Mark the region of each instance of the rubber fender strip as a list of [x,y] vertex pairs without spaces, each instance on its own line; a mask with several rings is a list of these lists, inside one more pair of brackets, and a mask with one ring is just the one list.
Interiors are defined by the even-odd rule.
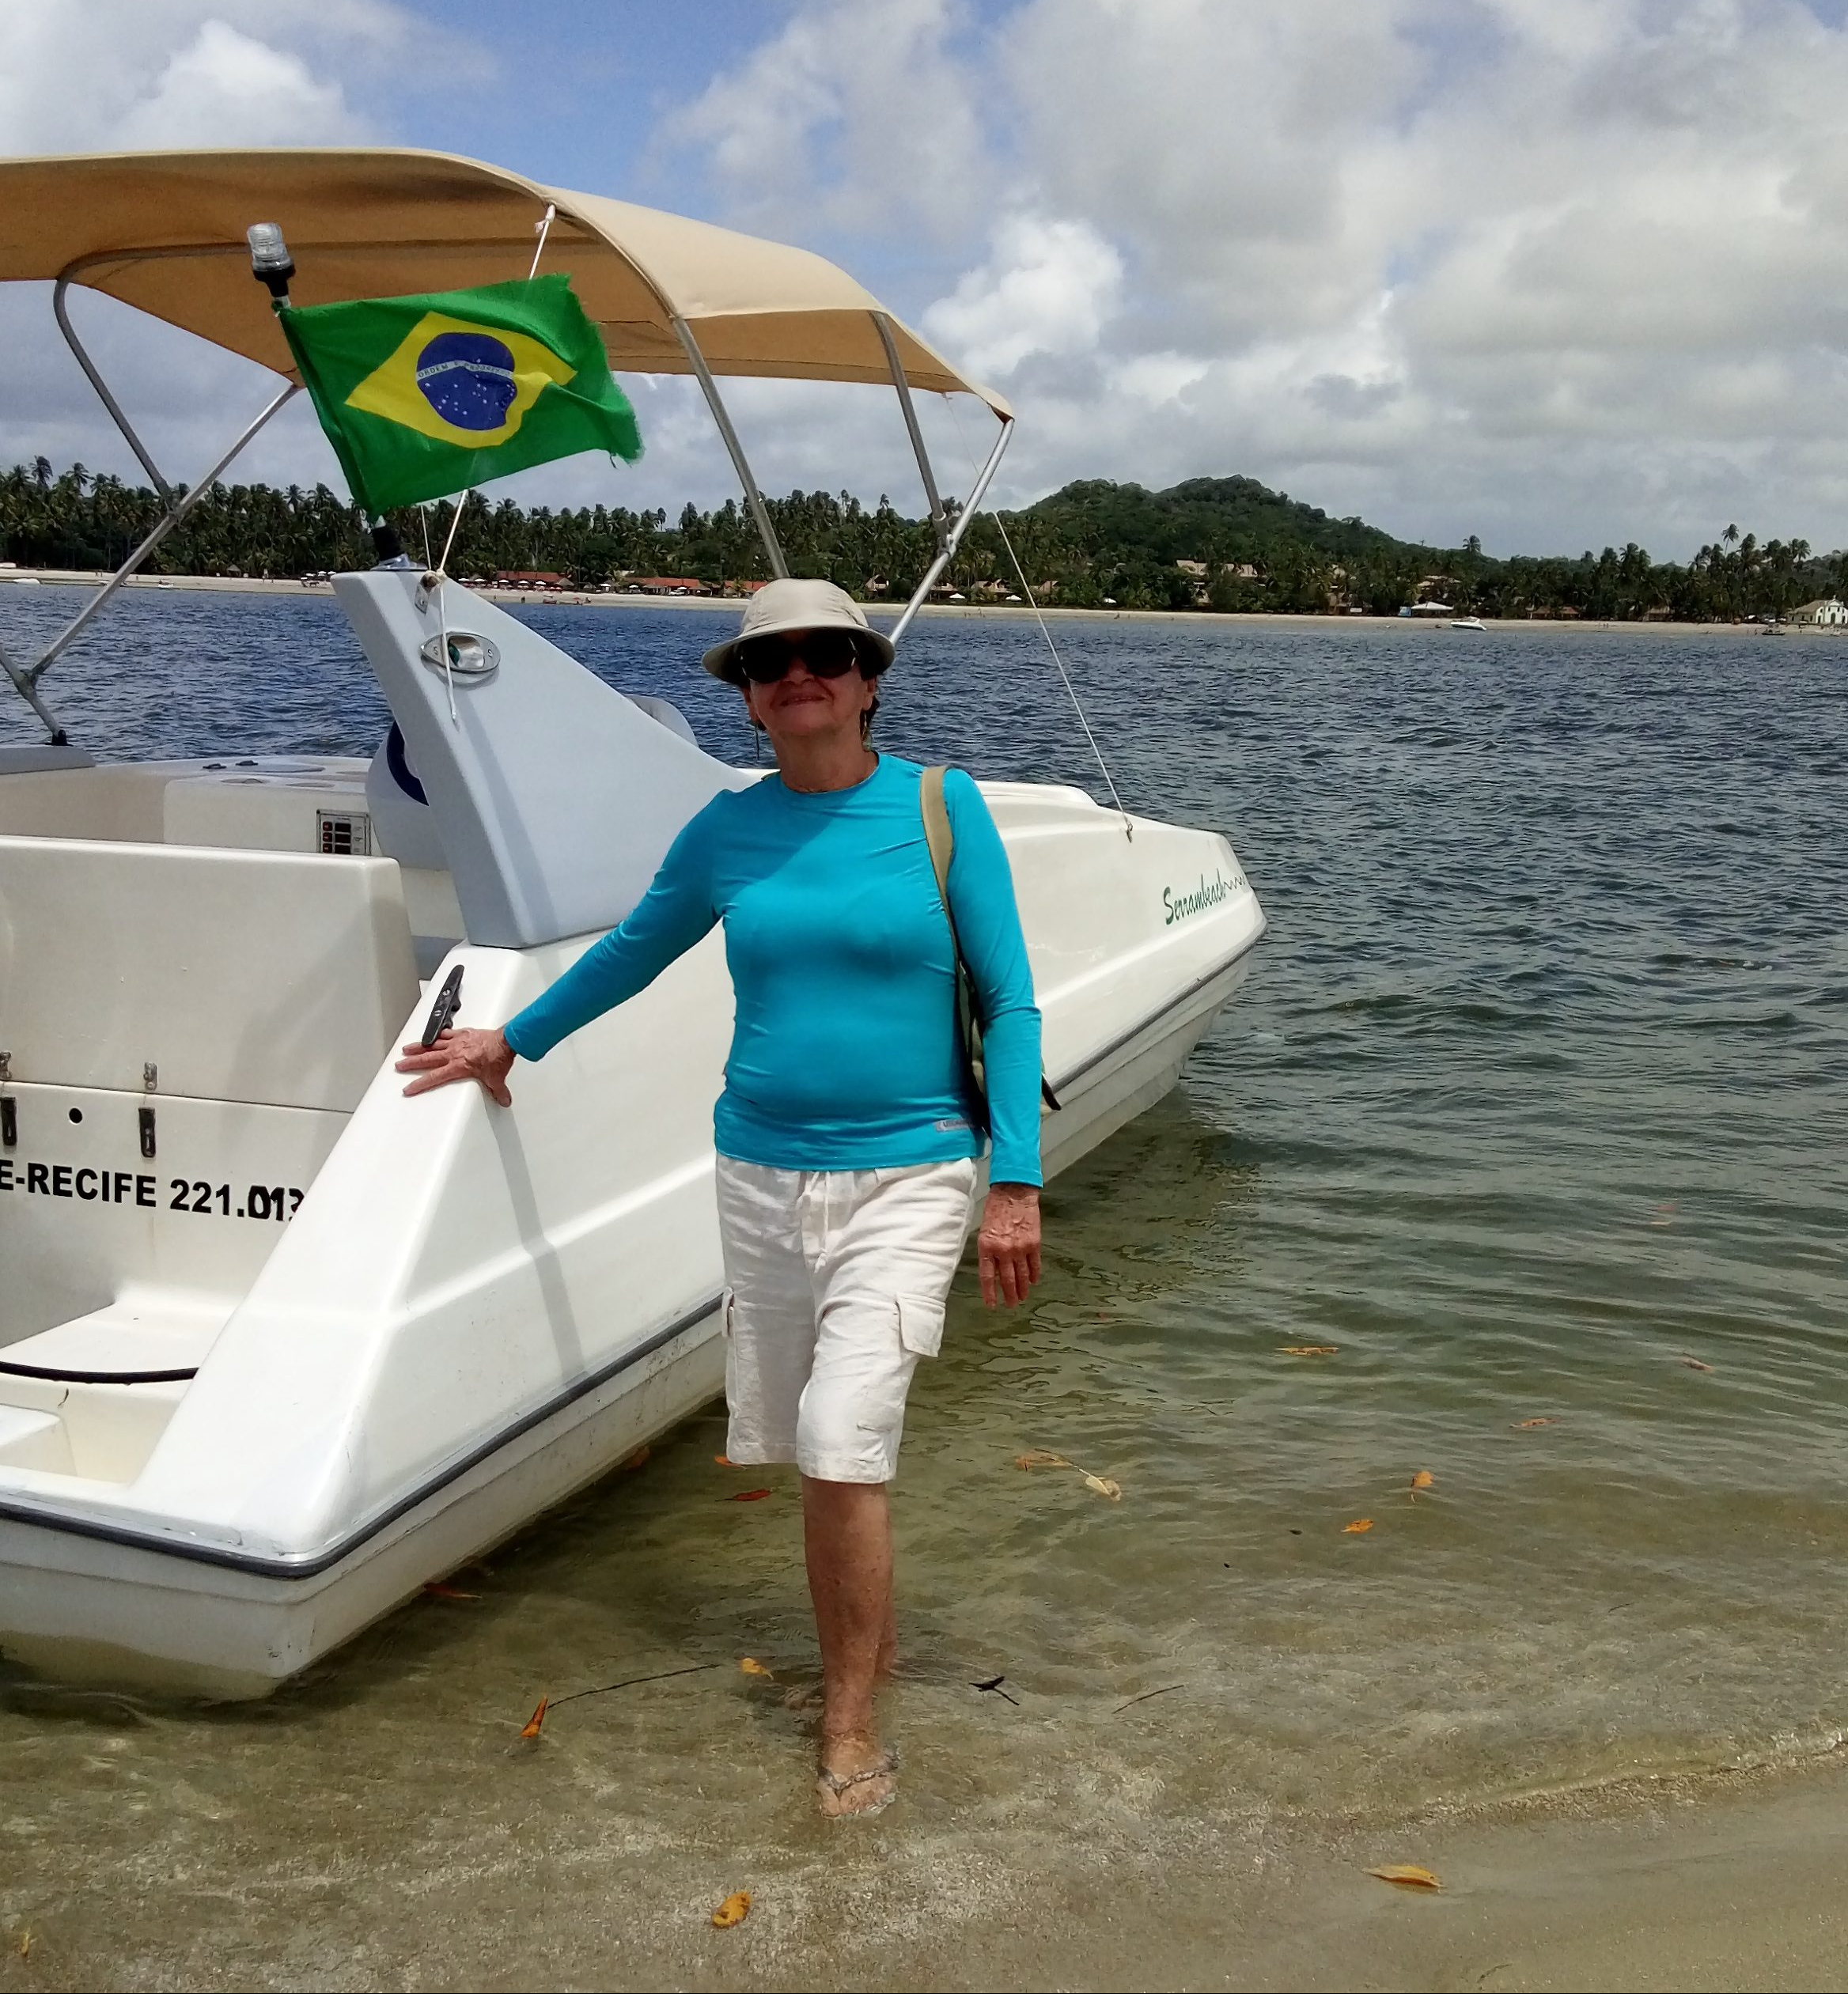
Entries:
[[[1263,929],[1213,967],[1131,1026],[1060,1076],[1055,1084],[1043,1079],[1043,1089],[1062,1094],[1170,1013],[1187,1002],[1242,960],[1263,939],[1266,930]],[[1055,1099],[1051,1103],[1055,1108],[1060,1104]]]
[[0,1360],[0,1374],[42,1381],[87,1384],[126,1385],[190,1381],[197,1376],[197,1368],[125,1372],[101,1372],[30,1366]]

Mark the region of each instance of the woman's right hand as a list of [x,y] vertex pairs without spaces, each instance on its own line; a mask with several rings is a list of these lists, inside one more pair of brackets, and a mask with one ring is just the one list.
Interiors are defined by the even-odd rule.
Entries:
[[511,1095],[506,1081],[516,1057],[500,1029],[450,1028],[444,1030],[430,1048],[416,1041],[405,1046],[395,1070],[418,1076],[403,1090],[406,1095],[414,1095],[460,1081],[476,1080],[493,1101],[502,1107],[511,1106]]

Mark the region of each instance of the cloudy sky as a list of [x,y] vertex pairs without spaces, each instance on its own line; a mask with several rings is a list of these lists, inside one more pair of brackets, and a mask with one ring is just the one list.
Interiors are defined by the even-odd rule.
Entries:
[[[1021,419],[1001,496],[1017,503],[1081,475],[1142,482],[1243,472],[1325,508],[1442,545],[1477,532],[1491,552],[1569,551],[1633,539],[1677,559],[1729,521],[1831,548],[1848,544],[1848,0],[690,0],[675,10],[627,0],[0,0],[0,154],[202,144],[393,142],[466,151],[552,183],[623,195],[801,243],[832,255],[1015,403]],[[81,320],[173,474],[188,476],[266,393],[266,377],[97,299],[79,300]],[[744,384],[734,391],[740,422],[764,484],[842,486],[915,505],[896,409],[872,391]],[[15,286],[0,301],[0,456],[134,470],[50,325],[48,292]],[[650,450],[633,472],[585,460],[511,481],[521,497],[653,505],[728,495],[729,471],[682,383],[631,382]],[[339,481],[306,415],[280,422],[250,458],[252,475]],[[986,418],[933,411],[946,484],[987,440]]]

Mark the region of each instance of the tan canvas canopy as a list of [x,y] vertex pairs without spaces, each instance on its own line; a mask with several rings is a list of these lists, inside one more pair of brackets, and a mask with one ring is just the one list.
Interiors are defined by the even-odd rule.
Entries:
[[[891,384],[890,364],[874,318],[884,308],[842,270],[815,254],[623,202],[546,187],[517,174],[458,156],[407,149],[275,149],[40,158],[0,161],[0,280],[68,280],[104,293],[289,376],[293,373],[263,288],[252,279],[244,229],[256,221],[280,223],[297,267],[291,295],[301,305],[461,288],[525,275],[547,203],[557,208],[542,268],[568,272],[618,371],[680,374],[693,371],[672,323],[687,322],[712,373]],[[914,390],[975,394],[1005,420],[1007,404],[960,373],[896,319],[889,322],[898,355]]]

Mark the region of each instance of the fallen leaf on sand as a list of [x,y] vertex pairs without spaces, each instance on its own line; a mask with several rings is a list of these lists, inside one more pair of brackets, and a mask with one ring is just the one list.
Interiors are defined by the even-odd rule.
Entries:
[[711,1914],[711,1923],[716,1928],[726,1929],[740,1924],[748,1914],[752,1904],[751,1892],[741,1890],[729,1896]]
[[543,1695],[536,1709],[519,1734],[521,1739],[536,1739],[539,1738],[549,1702],[549,1697]]
[[423,1591],[426,1596],[445,1600],[468,1602],[479,1600],[480,1595],[458,1589],[439,1582],[430,1582],[424,1586]]
[[753,1502],[767,1498],[774,1493],[767,1488],[737,1493],[724,1499],[733,1502]]
[[1316,1356],[1337,1354],[1339,1346],[1314,1345],[1281,1346],[1279,1353],[1301,1356]]
[[1114,1501],[1120,1501],[1122,1494],[1120,1485],[1114,1480],[1099,1477],[1088,1472],[1084,1474],[1082,1478],[1085,1485],[1096,1493]]
[[1352,1520],[1342,1527],[1342,1534],[1363,1534],[1371,1530],[1373,1527],[1373,1519],[1363,1518]]
[[1017,1470],[1029,1470],[1041,1467],[1070,1468],[1074,1464],[1064,1457],[1051,1451],[1036,1449],[1017,1455],[1013,1462]]
[[748,1656],[741,1659],[739,1665],[741,1672],[747,1675],[774,1680],[773,1672],[770,1668],[756,1659]]
[[1409,1485],[1414,1493],[1429,1489],[1434,1486],[1436,1478],[1430,1470],[1420,1470],[1414,1476]]
[[1714,1367],[1690,1355],[1683,1355],[1681,1359],[1683,1364],[1687,1368],[1700,1372],[1713,1372]]
[[729,1467],[734,1465],[725,1454],[721,1453],[714,1455],[714,1464],[724,1467]]
[[1528,1430],[1547,1427],[1557,1423],[1557,1420],[1551,1417],[1532,1417],[1513,1424],[1510,1430]]
[[621,1471],[631,1471],[638,1469],[650,1458],[651,1447],[645,1443],[637,1448],[619,1464]]
[[22,1932],[18,1945],[18,1955],[23,1960],[28,1958],[34,1940],[34,1935],[29,1930]]
[[1440,1879],[1427,1868],[1413,1864],[1388,1864],[1369,1868],[1369,1875],[1403,1888],[1435,1891],[1443,1889]]

